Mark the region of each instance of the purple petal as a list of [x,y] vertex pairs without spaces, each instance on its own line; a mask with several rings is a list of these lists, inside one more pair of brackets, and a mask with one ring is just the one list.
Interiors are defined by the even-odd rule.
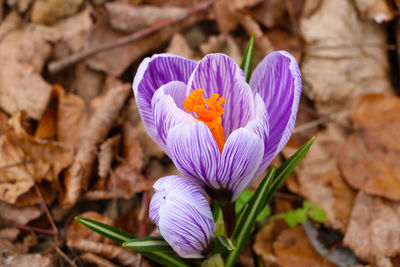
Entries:
[[208,127],[202,122],[196,122],[194,123],[185,123],[179,124],[171,129],[169,131],[166,143],[166,150],[172,160],[179,171],[186,176],[205,189],[206,185],[210,184],[212,178],[216,176],[220,160],[220,153],[215,140]]
[[222,187],[233,193],[231,201],[234,201],[249,184],[252,180],[256,171],[259,166],[263,156],[264,148],[263,141],[255,134],[245,128],[241,128],[234,131],[229,137],[224,147],[222,154],[221,167],[219,168],[217,176],[215,178]]
[[264,153],[268,155],[272,153],[272,155],[277,155],[289,139],[295,124],[299,101],[302,88],[301,81],[301,77],[298,65],[294,57],[287,52],[283,51],[271,53],[258,65],[253,73],[249,84],[254,92],[260,94],[266,105],[269,116],[269,126],[270,130],[268,144],[268,148]]
[[166,92],[173,94],[176,99],[180,97],[177,93],[181,90],[183,85],[186,89],[186,86],[181,83],[177,82],[171,82],[165,85],[164,85],[157,90],[153,96],[151,103],[151,109],[153,110],[153,114],[155,129],[158,136],[159,140],[158,144],[165,150],[165,144],[169,130],[176,125],[183,122],[195,122],[197,121],[192,115],[187,113],[181,109],[177,107],[172,95],[167,95]]
[[164,238],[179,255],[184,258],[202,258],[205,250],[209,247],[213,240],[213,234],[216,228],[215,224],[213,220],[211,210],[206,199],[200,192],[193,182],[179,176],[174,175],[161,178],[154,185],[156,192],[151,201],[150,206],[150,217],[158,226],[161,234]]
[[164,86],[164,92],[166,95],[170,95],[173,98],[176,105],[178,107],[181,109],[183,109],[184,103],[185,98],[186,100],[186,96],[187,84],[177,81],[173,81],[171,82],[170,82]]
[[138,69],[133,82],[132,86],[141,116],[145,126],[148,131],[150,136],[158,143],[162,143],[155,128],[153,114],[151,107],[151,101],[156,90],[163,85],[171,81],[180,81],[184,83],[188,82],[189,78],[195,67],[196,63],[190,60],[170,54],[159,54],[143,60]]
[[224,113],[222,117],[223,122],[222,123],[224,129],[225,137],[228,138],[229,134],[236,129],[245,126],[248,121],[254,117],[254,102],[253,94],[249,86],[245,81],[243,72],[237,64],[230,58],[223,54],[209,54],[202,59],[197,65],[188,83],[188,94],[192,91],[199,88],[204,89],[204,97],[208,98],[215,93],[225,98]]

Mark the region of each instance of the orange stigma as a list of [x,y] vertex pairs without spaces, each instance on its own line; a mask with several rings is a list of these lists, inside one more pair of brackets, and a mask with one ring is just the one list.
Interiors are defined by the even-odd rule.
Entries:
[[225,109],[222,106],[225,102],[224,98],[218,94],[212,94],[211,97],[204,100],[203,95],[203,89],[196,89],[190,93],[188,97],[185,99],[183,108],[188,111],[196,113],[198,117],[196,119],[201,121],[205,123],[212,133],[215,139],[221,154],[223,149],[225,142],[224,130],[222,126],[222,119],[221,117]]

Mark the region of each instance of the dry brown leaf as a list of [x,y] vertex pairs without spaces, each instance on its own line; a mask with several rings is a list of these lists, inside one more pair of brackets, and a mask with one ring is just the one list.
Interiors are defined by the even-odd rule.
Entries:
[[35,205],[43,202],[43,201],[48,204],[52,203],[57,197],[59,192],[62,190],[59,187],[58,182],[57,180],[57,184],[52,184],[51,182],[45,181],[41,181],[43,182],[37,184],[37,188],[40,190],[42,197],[39,196],[35,188],[33,187],[27,192],[20,195],[15,203],[16,206],[24,207],[27,206]]
[[235,8],[237,9],[241,9],[250,8],[255,6],[266,1],[260,0],[235,0],[233,1],[232,1]]
[[278,237],[273,245],[274,251],[278,260],[279,264],[283,267],[307,267],[311,266],[316,267],[331,267],[336,266],[327,261],[313,249],[304,231],[301,226],[297,226],[297,227],[284,230]]
[[97,108],[86,126],[83,130],[80,138],[78,150],[73,163],[66,173],[65,182],[66,193],[62,201],[64,206],[69,207],[73,206],[78,200],[81,195],[83,189],[87,189],[91,173],[92,166],[96,158],[100,144],[103,142],[119,114],[122,107],[131,91],[130,84],[124,84],[124,85],[116,87],[108,91],[103,100],[101,105]]
[[5,135],[0,136],[0,167],[0,200],[13,204],[16,202],[19,196],[29,191],[36,181],[39,183],[44,180],[54,183],[57,187],[59,173],[72,162],[73,155],[72,150],[57,142],[41,140],[28,135],[23,129],[21,125],[22,115],[19,113],[10,119],[10,124],[12,124]]
[[[333,123],[327,125],[327,129],[318,133],[316,139],[307,155],[295,170],[300,188],[300,193],[307,199],[315,203],[326,211],[327,219],[327,224],[333,228],[341,231],[345,231],[348,221],[355,193],[344,181],[339,170],[337,158],[342,147],[345,141],[346,136],[342,129]],[[292,155],[297,150],[288,146],[283,151],[286,156]]]
[[11,267],[57,267],[56,262],[54,257],[52,256],[48,256],[40,254],[19,254],[12,257],[10,257],[6,259],[6,266]]
[[118,267],[109,261],[104,258],[92,253],[85,253],[79,256],[82,260],[96,265],[96,266],[107,267]]
[[85,62],[79,62],[75,67],[75,73],[76,79],[75,79],[71,90],[77,93],[81,97],[82,97],[85,103],[90,103],[90,101],[96,97],[101,94],[104,78],[105,75],[101,72],[96,71],[89,68]]
[[36,23],[51,24],[64,17],[72,15],[76,13],[83,2],[83,0],[35,0],[32,9],[31,16],[31,21]]
[[249,35],[254,34],[255,38],[255,47],[259,49],[265,56],[274,50],[274,48],[268,36],[264,34],[264,33],[260,26],[250,15],[246,14],[241,14],[240,19],[240,23]]
[[[104,242],[106,239],[100,235],[94,232],[75,220],[68,226],[66,234],[67,245],[73,247],[78,241],[83,239],[92,241],[97,242]],[[95,220],[109,225],[113,226],[113,221],[109,218],[102,215],[94,211],[87,211],[77,216],[84,218]]]
[[211,53],[222,53],[226,54],[232,58],[233,59],[234,59],[237,64],[240,64],[242,59],[242,54],[238,44],[237,43],[232,37],[233,36],[229,35],[221,34],[222,35],[214,36],[209,36],[207,43],[204,43],[200,45],[200,49],[203,55],[205,55]]
[[284,16],[286,9],[284,3],[284,1],[278,0],[271,0],[267,1],[262,1],[262,3],[261,4],[256,6],[250,10],[250,14],[259,22],[264,26],[268,28],[271,28],[278,25],[280,23]]
[[51,48],[44,37],[37,32],[27,29],[9,32],[0,42],[0,107],[11,115],[21,110],[25,110],[30,117],[37,119],[41,118],[48,104],[51,93],[51,87],[40,75],[45,61],[50,54]]
[[20,232],[20,230],[16,228],[4,228],[0,230],[0,240],[2,239],[4,240],[11,241],[15,240],[18,236]]
[[40,120],[35,132],[34,136],[37,138],[48,139],[52,139],[56,134],[56,126],[58,98],[58,91],[53,89],[51,96],[50,102],[44,113],[44,114]]
[[345,245],[350,247],[360,259],[371,262],[375,262],[387,258],[397,256],[400,252],[400,203],[383,200],[382,198],[370,196],[360,191],[356,197],[348,228],[343,241]]
[[[171,38],[174,33],[184,30],[195,24],[204,18],[204,15],[201,14],[190,17],[183,22],[176,25],[167,27],[160,31],[139,40],[133,43],[108,50],[97,54],[91,57],[87,61],[88,65],[93,69],[103,71],[114,77],[120,76],[132,62],[138,59],[144,55],[161,46]],[[104,20],[98,23],[91,33],[89,40],[89,46],[96,46],[106,42],[113,41],[123,36],[119,33],[113,31]]]
[[237,16],[236,11],[233,5],[232,4],[231,0],[218,0],[214,5],[214,10],[216,19],[219,29],[221,33],[228,33],[237,27],[239,23]]
[[253,246],[254,251],[257,255],[261,256],[266,266],[275,267],[280,267],[276,257],[273,252],[273,244],[278,235],[285,229],[287,228],[286,224],[279,221],[274,221],[264,226],[257,234]]
[[111,165],[113,160],[117,155],[121,137],[120,135],[116,135],[116,136],[109,138],[104,142],[101,144],[100,149],[98,156],[98,171],[99,179],[96,185],[96,188],[103,189],[107,178],[111,169]]
[[120,2],[110,2],[105,4],[105,7],[108,13],[111,26],[115,29],[119,31],[127,33],[131,33],[139,30],[149,26],[166,19],[175,18],[181,16],[185,14],[186,10],[182,8],[166,6],[165,7],[149,6],[137,6],[126,3]]
[[377,23],[381,23],[386,22],[393,20],[393,14],[388,2],[385,0],[355,0],[355,3],[357,8],[363,17],[366,17],[372,19]]
[[166,53],[174,54],[185,58],[194,59],[194,52],[191,48],[183,35],[179,33],[175,33],[172,37],[172,38],[169,45],[166,50]]
[[301,67],[304,81],[310,85],[303,88],[308,97],[315,102],[317,110],[322,114],[328,114],[342,109],[352,103],[354,99],[366,94],[376,92],[384,92],[391,93],[392,89],[389,78],[385,28],[370,21],[360,19],[352,3],[346,0],[339,0],[335,1],[323,1],[316,11],[310,17],[303,17],[300,21],[300,28],[306,43],[306,51]]
[[18,207],[14,206],[2,201],[0,201],[0,217],[4,220],[14,222],[22,225],[26,225],[27,224],[31,221],[40,217],[43,213],[43,212],[39,207],[35,206]]
[[0,41],[2,40],[4,36],[5,36],[10,32],[15,30],[22,26],[22,22],[21,18],[17,12],[15,11],[11,11],[7,16],[0,24]]
[[6,114],[0,111],[0,136],[4,134],[6,132],[7,126],[8,118]]
[[273,46],[275,50],[285,50],[289,52],[295,57],[298,62],[300,62],[301,56],[301,44],[300,40],[293,36],[277,28],[267,31],[267,35]]
[[346,180],[351,186],[372,195],[385,197],[396,201],[400,201],[400,142],[400,119],[398,115],[400,111],[400,98],[390,97],[386,97],[382,95],[372,95],[364,97],[357,102],[352,109],[351,116],[354,122],[356,129],[355,133],[350,136],[341,152],[339,159],[340,166]]
[[138,257],[130,251],[124,248],[119,245],[118,246],[107,244],[97,242],[85,239],[78,239],[72,246],[75,248],[80,250],[97,254],[107,258],[112,259],[117,261],[123,265],[129,265],[131,266],[136,264]]
[[74,94],[66,94],[63,89],[59,87],[59,100],[57,114],[57,139],[72,148],[76,148],[78,144],[81,134],[82,130],[87,124],[88,118],[88,114],[85,102],[82,98]]

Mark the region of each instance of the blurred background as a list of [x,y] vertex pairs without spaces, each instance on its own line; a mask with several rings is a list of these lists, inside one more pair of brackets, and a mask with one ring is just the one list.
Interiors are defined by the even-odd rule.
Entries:
[[326,211],[325,223],[308,222],[291,228],[282,220],[259,223],[238,264],[242,266],[369,266],[400,267],[400,98],[399,53],[400,47],[399,0],[114,0],[0,0],[0,266],[156,266],[144,258],[115,244],[86,229],[73,220],[77,215],[101,221],[139,236],[157,233],[148,219],[148,206],[152,193],[152,185],[157,178],[178,172],[163,151],[150,139],[141,121],[131,89],[131,82],[141,61],[152,54],[166,52],[197,60],[209,53],[221,52],[230,56],[239,64],[251,34],[255,34],[254,67],[272,50],[288,50],[298,60],[303,78],[303,91],[296,127],[289,143],[274,161],[279,164],[311,137],[316,135],[316,140],[308,154],[269,204],[271,212],[276,215],[301,207],[303,200],[311,201]]

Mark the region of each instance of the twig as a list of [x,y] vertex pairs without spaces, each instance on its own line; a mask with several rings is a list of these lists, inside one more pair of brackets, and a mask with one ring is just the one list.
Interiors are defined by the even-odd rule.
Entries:
[[78,267],[75,262],[68,257],[59,247],[52,243],[51,246],[52,244],[52,246],[60,256],[64,258],[70,265],[74,267]]
[[12,221],[8,221],[2,220],[2,223],[0,223],[1,226],[4,227],[14,227],[18,229],[31,232],[35,232],[50,235],[56,235],[57,233],[51,230],[44,229],[20,224],[16,222]]
[[149,35],[165,27],[176,24],[198,13],[206,10],[213,4],[218,0],[210,0],[199,4],[192,8],[188,8],[186,13],[176,18],[172,18],[163,20],[144,29],[127,36],[119,38],[119,39],[96,46],[68,56],[59,60],[54,61],[49,63],[48,68],[49,72],[53,74],[62,70],[70,66],[83,59],[102,51],[108,50],[113,48],[131,43]]
[[293,129],[293,134],[296,134],[302,131],[307,130],[311,128],[315,127],[321,124],[335,119],[336,117],[346,111],[340,111],[338,112],[332,113],[323,117],[320,118],[306,123],[298,126]]
[[[33,182],[33,184],[35,191],[41,202],[41,204],[45,212],[51,226],[53,230],[56,234],[58,234],[58,230],[55,223],[54,219],[49,209],[38,186],[34,177],[26,166],[26,164],[23,164],[24,168],[29,175],[31,179]],[[22,161],[25,162],[26,162],[26,160]]]

